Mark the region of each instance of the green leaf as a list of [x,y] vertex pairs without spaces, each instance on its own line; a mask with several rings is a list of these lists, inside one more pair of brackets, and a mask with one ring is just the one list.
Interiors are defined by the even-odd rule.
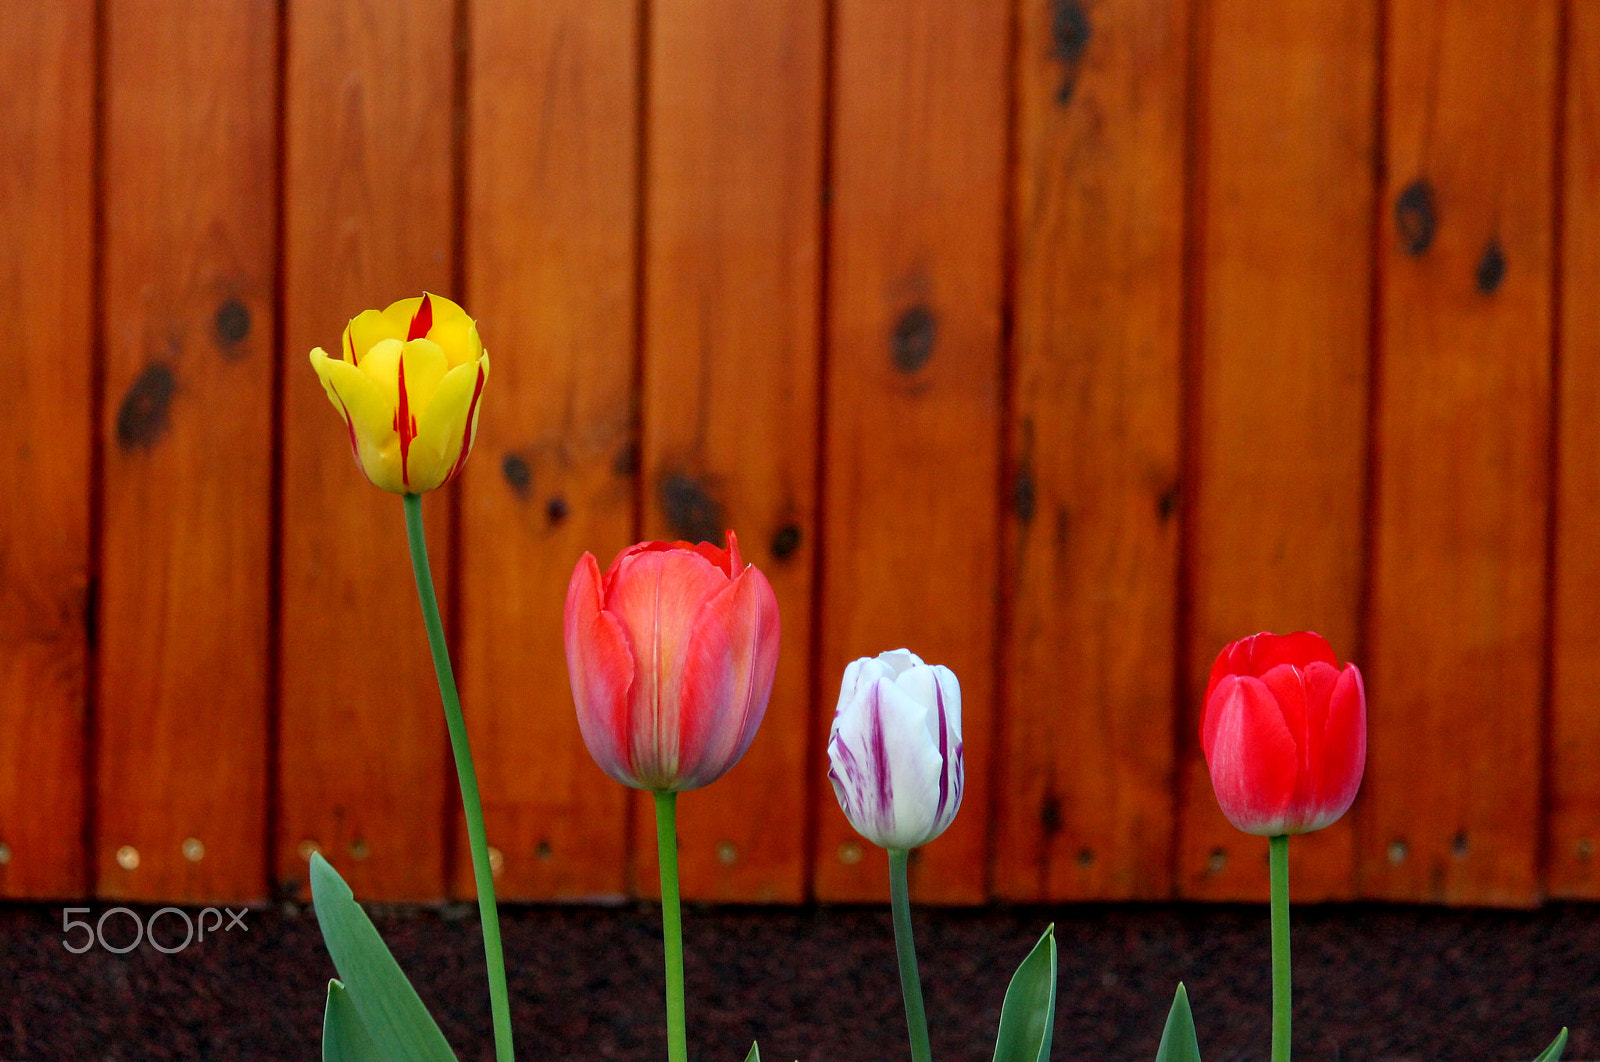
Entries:
[[348,1000],[376,1051],[375,1058],[406,1059],[415,1062],[456,1062],[454,1053],[345,882],[319,854],[312,855],[310,873],[315,910],[326,945],[332,957]]
[[1156,1062],[1200,1062],[1200,1054],[1192,1015],[1184,985],[1180,982],[1162,1034],[1156,1057]]
[[1056,944],[1051,924],[1014,974],[1004,998],[994,1057],[995,1062],[1042,1062],[1049,1057],[1053,1030],[1057,971]]
[[328,986],[323,1032],[323,1062],[384,1062],[359,1017],[344,985],[336,979],[331,979]]
[[757,1043],[753,1041],[752,1047],[746,1058],[745,1062],[760,1062],[760,1057]]
[[1534,1062],[1560,1062],[1568,1036],[1568,1029],[1564,1026],[1558,1035],[1546,1049],[1536,1058]]

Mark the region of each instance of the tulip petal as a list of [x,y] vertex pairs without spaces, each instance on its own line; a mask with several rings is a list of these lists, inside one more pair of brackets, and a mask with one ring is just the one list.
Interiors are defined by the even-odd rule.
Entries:
[[400,460],[399,438],[394,429],[395,405],[379,381],[373,379],[366,369],[366,362],[359,368],[341,360],[325,358],[320,362],[314,361],[329,397],[347,418],[360,465],[371,482],[382,489],[397,492],[404,491]]
[[413,445],[411,472],[414,489],[420,491],[430,490],[445,482],[458,468],[471,438],[469,429],[477,414],[477,401],[487,374],[485,365],[467,364],[450,369],[439,382],[418,419],[417,437]]
[[759,570],[748,566],[723,589],[705,602],[690,634],[676,698],[682,709],[676,790],[697,788],[717,779],[740,759],[753,740],[770,699],[777,664],[780,629],[777,602],[769,582]]
[[1315,753],[1320,750],[1312,745],[1320,746],[1320,717],[1316,724],[1318,732],[1314,741],[1309,731],[1313,727],[1309,720],[1312,713],[1308,703],[1308,694],[1305,672],[1291,664],[1280,664],[1270,669],[1259,677],[1271,692],[1283,717],[1284,722],[1296,745],[1296,763],[1298,775],[1303,781],[1307,775]]
[[434,396],[443,379],[449,370],[449,361],[442,348],[430,339],[421,339],[406,342],[401,349],[409,404],[413,416],[417,417],[431,405]]
[[423,295],[398,300],[381,311],[383,327],[389,330],[388,334],[404,342],[410,334],[411,325],[423,301]]
[[481,394],[488,377],[490,364],[487,351],[483,351],[477,363],[477,372],[473,393],[468,405],[466,418],[462,426],[462,434],[460,447],[450,472],[446,479],[452,479],[457,475],[470,454],[477,432]]
[[609,776],[625,785],[640,786],[630,756],[630,732],[629,692],[635,676],[634,660],[621,624],[602,609],[602,579],[593,554],[583,554],[569,583],[564,614],[564,639],[569,675],[582,736],[594,760]]
[[360,448],[351,416],[345,403],[338,393],[330,377],[331,365],[335,362],[319,347],[312,350],[310,357],[311,363],[330,401],[339,412],[346,427],[353,458],[359,468],[361,466]]
[[397,325],[386,312],[369,309],[361,312],[347,324],[343,339],[343,355],[350,364],[359,366],[373,347],[385,340],[404,341],[406,333],[405,323]]
[[881,679],[861,689],[855,700],[837,713],[829,743],[829,777],[841,805],[853,826],[872,842],[886,848],[913,848],[935,836],[937,802],[929,797],[936,792],[943,762],[929,734],[926,718],[931,709],[913,700],[892,681]]
[[881,653],[875,660],[891,679],[897,679],[911,669],[927,666],[921,658],[906,648]]
[[1301,673],[1306,702],[1307,720],[1302,747],[1301,772],[1296,803],[1308,815],[1313,815],[1324,806],[1327,796],[1324,783],[1325,758],[1327,754],[1327,728],[1330,699],[1340,675],[1339,669],[1320,660],[1306,666]]
[[1227,675],[1218,684],[1206,714],[1210,737],[1206,757],[1214,791],[1224,814],[1234,826],[1247,833],[1270,836],[1285,832],[1286,815],[1294,795],[1298,772],[1296,744],[1272,693],[1260,679]]
[[964,794],[964,744],[961,734],[961,699],[959,683],[953,671],[941,664],[932,667],[937,681],[937,705],[943,728],[943,741],[940,746],[943,768],[941,775],[941,790],[935,830],[928,840],[943,832],[953,821],[961,806]]
[[410,341],[427,337],[433,324],[432,300],[426,291],[418,307],[409,324],[407,330],[406,341]]
[[727,585],[726,576],[704,557],[690,550],[635,550],[625,551],[605,577],[605,610],[617,618],[639,663],[637,680],[630,694],[630,709],[634,716],[631,759],[648,789],[669,784],[678,770],[682,703],[679,699],[686,654],[701,606]]
[[1302,668],[1317,660],[1336,666],[1337,660],[1328,642],[1315,632],[1304,631],[1283,635],[1264,632],[1237,641],[1224,648],[1213,665],[1203,703],[1208,701],[1224,674],[1260,677],[1273,668],[1285,664],[1293,664]]
[[[963,752],[960,736],[960,701],[959,684],[947,666],[926,666],[913,654],[902,650],[903,654],[883,654],[891,659],[883,661],[891,670],[906,664],[894,679],[895,685],[917,703],[934,706],[924,717],[928,735],[940,758],[941,767],[937,785],[937,798],[931,823],[939,824],[936,832],[942,832],[958,809],[964,780],[962,776]],[[904,658],[917,662],[911,665]]]
[[461,308],[438,296],[432,296],[433,314],[433,325],[427,336],[438,344],[450,357],[450,368],[479,361],[483,353],[483,348],[475,322]]
[[1347,811],[1357,795],[1363,775],[1366,755],[1367,735],[1364,685],[1361,674],[1354,664],[1347,664],[1338,676],[1329,696],[1320,775],[1320,813],[1317,821],[1307,824],[1306,829],[1315,829],[1335,821]]

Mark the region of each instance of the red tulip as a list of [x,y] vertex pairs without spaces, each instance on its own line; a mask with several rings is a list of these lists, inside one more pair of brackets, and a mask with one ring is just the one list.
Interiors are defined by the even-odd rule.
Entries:
[[593,555],[586,553],[577,564],[566,595],[564,635],[568,670],[582,735],[595,762],[613,779],[635,788],[676,792],[705,786],[729,770],[748,748],[765,712],[776,670],[780,632],[776,597],[762,572],[742,562],[733,531],[728,531],[725,550],[709,544],[644,542],[622,551],[603,576]]
[[1263,633],[1232,643],[1221,652],[1213,666],[1204,702],[1200,736],[1216,796],[1229,822],[1247,833],[1270,836],[1308,832],[1332,824],[1349,808],[1359,788],[1366,754],[1366,715],[1364,689],[1359,669],[1348,663],[1341,670],[1327,641],[1315,633],[1301,632],[1283,636]]

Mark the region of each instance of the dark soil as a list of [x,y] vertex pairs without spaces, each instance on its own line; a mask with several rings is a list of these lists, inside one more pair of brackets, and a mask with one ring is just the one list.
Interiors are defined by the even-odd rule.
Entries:
[[[1555,904],[1529,913],[1356,905],[1295,910],[1295,1034],[1297,1059],[1336,1062],[1508,1062],[1532,1059],[1564,1024],[1571,1027],[1568,1061],[1600,1059],[1600,906]],[[1053,920],[1061,946],[1054,1059],[1149,1062],[1176,984],[1187,983],[1206,1062],[1267,1059],[1269,1018],[1268,929],[1265,907],[1143,906],[919,910],[915,918],[935,1057],[940,1062],[988,1060],[1008,975]],[[239,927],[166,955],[145,943],[122,955],[64,949],[61,905],[0,905],[0,1060],[318,1059],[325,982],[334,973],[309,910],[295,906],[251,910]],[[697,1061],[741,1062],[753,1038],[773,1060],[904,1060],[908,1055],[887,909],[689,908],[685,914],[690,1055]],[[528,1059],[664,1059],[659,913],[640,908],[512,907],[502,914],[519,1056]],[[481,946],[473,908],[376,909],[375,922],[464,1060],[492,1058]],[[104,924],[110,944],[132,942],[132,920],[119,913]],[[169,948],[182,939],[182,922],[169,913],[158,924],[158,937]],[[96,919],[112,905],[93,901],[88,918]]]

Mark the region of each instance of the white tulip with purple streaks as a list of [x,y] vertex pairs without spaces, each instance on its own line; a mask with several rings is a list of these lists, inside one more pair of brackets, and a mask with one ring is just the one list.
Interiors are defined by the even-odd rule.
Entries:
[[846,668],[829,740],[830,780],[843,811],[855,829],[872,842],[887,849],[909,850],[935,839],[950,825],[961,805],[964,783],[959,684],[953,672],[941,665],[928,665],[910,651],[902,649],[856,660]]

